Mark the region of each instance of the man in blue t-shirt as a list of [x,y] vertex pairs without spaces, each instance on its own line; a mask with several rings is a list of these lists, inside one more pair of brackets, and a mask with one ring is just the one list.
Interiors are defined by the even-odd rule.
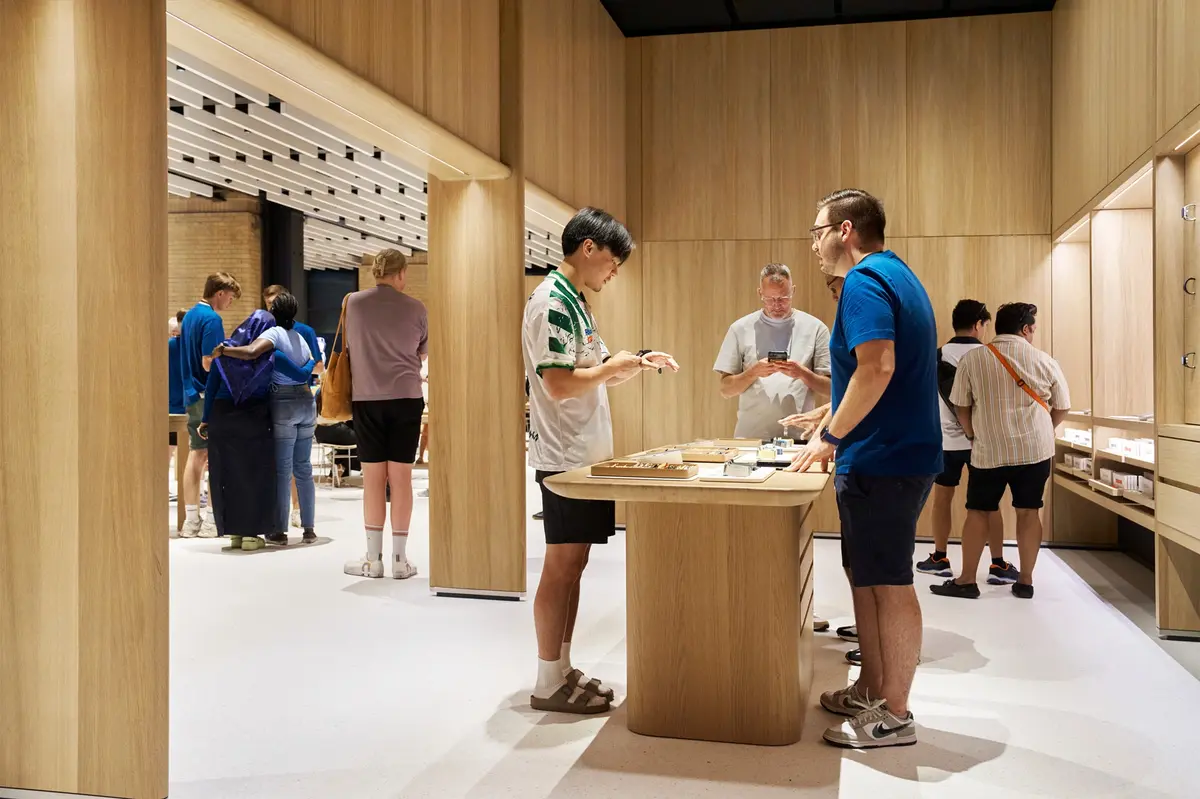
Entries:
[[208,460],[208,441],[200,436],[198,430],[203,418],[203,399],[214,348],[225,340],[224,325],[220,313],[228,309],[241,295],[240,284],[231,274],[218,271],[207,278],[202,300],[186,313],[181,324],[179,350],[185,404],[187,409],[190,451],[184,476],[183,497],[187,517],[180,537],[217,537],[217,529],[210,519],[201,520],[199,508],[201,482]]
[[832,193],[819,203],[816,221],[810,231],[824,274],[845,277],[830,343],[832,388],[831,418],[819,437],[814,437],[791,468],[799,471],[836,456],[835,485],[842,531],[843,562],[851,579],[862,664],[860,679],[851,687],[821,695],[823,707],[854,719],[829,729],[823,738],[831,744],[857,749],[916,744],[916,730],[907,702],[920,652],[923,619],[913,585],[913,560],[917,523],[935,478],[942,470],[942,445],[936,376],[936,326],[932,306],[919,278],[884,243],[885,216],[882,202],[862,190],[848,189]]

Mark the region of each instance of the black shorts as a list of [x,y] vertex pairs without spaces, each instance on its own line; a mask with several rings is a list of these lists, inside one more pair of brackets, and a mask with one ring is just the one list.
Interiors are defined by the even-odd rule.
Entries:
[[424,408],[424,400],[420,398],[352,402],[354,429],[357,436],[357,453],[362,463],[376,463],[389,462],[411,464],[415,462],[421,427],[421,419]]
[[997,511],[1006,488],[1011,490],[1013,508],[1038,510],[1043,507],[1044,488],[1052,472],[1052,458],[1043,461],[1032,464],[983,469],[970,466],[966,502],[967,510],[986,512]]
[[544,479],[560,473],[539,471],[535,474],[542,496],[546,544],[605,544],[616,533],[615,502],[603,500],[586,500],[567,498],[554,493],[544,485]]
[[933,476],[910,476],[902,477],[872,476],[852,473],[835,475],[835,485],[841,526],[843,566],[849,568],[852,585],[859,588],[885,585],[900,586],[913,584],[913,561],[917,524],[933,484]]
[[943,472],[934,478],[934,483],[941,486],[950,487],[956,487],[960,484],[963,468],[969,465],[972,449],[963,450],[943,450]]

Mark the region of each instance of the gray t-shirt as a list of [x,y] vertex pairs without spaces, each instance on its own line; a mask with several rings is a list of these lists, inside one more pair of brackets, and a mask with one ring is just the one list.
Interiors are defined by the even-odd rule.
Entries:
[[[783,320],[769,320],[760,310],[739,319],[730,326],[713,367],[714,371],[725,374],[739,374],[772,351],[787,351],[790,359],[822,375],[830,375],[829,330],[820,320],[802,311],[793,310],[791,317]],[[775,374],[755,381],[739,398],[738,418],[734,436],[741,438],[770,438],[784,434],[778,422],[781,418],[812,409],[816,404],[806,385],[783,374]]]
[[346,314],[346,339],[350,356],[353,394],[354,401],[369,401],[422,398],[421,361],[427,352],[428,334],[427,312],[423,303],[388,286],[378,286],[349,295]]

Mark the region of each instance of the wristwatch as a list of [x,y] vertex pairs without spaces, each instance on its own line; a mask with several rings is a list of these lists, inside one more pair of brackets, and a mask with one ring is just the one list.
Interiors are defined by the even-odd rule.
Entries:
[[842,444],[842,439],[831,434],[827,428],[820,433],[820,439],[835,446]]
[[[642,349],[635,354],[639,357],[643,357],[650,353],[654,350],[646,349]],[[657,372],[661,375],[662,373],[662,368],[658,368]]]

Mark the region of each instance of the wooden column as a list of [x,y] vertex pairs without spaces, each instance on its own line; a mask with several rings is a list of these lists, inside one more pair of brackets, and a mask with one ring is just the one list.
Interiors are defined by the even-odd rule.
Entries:
[[6,354],[0,390],[0,671],[0,786],[143,799],[167,796],[168,690],[168,577],[164,474],[167,392],[163,315],[166,300],[165,11],[163,0],[112,2],[8,0],[0,4],[0,97],[0,138],[7,152],[0,165],[0,335]]
[[524,373],[521,349],[521,331],[524,301],[524,189],[521,69],[521,0],[500,0],[500,158],[513,172],[507,179],[484,181],[446,181],[429,177],[430,417],[438,444],[430,469],[430,586],[440,593],[519,596],[525,592],[525,520]]

